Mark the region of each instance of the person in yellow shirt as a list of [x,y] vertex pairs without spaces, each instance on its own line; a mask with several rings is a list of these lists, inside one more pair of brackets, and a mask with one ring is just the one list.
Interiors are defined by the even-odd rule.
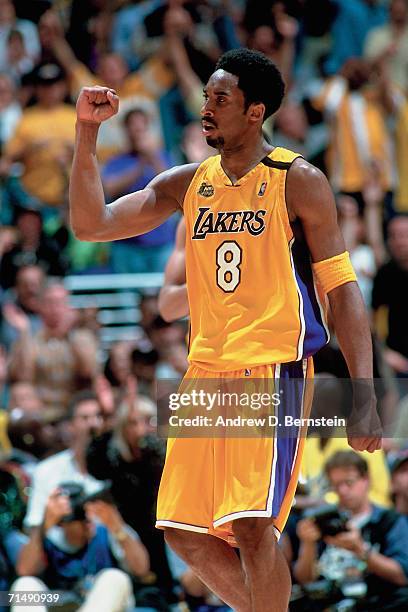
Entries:
[[11,162],[20,161],[23,165],[22,185],[27,192],[38,199],[45,207],[57,207],[63,204],[67,190],[75,136],[75,109],[71,105],[63,103],[67,93],[65,74],[57,64],[50,63],[39,65],[33,76],[35,84],[35,95],[38,102],[33,106],[25,109],[13,135],[6,145],[5,150],[5,158]]
[[[323,496],[328,503],[334,503],[336,499],[332,493],[328,493],[327,483],[324,477],[324,466],[327,460],[331,457],[338,451],[348,450],[349,447],[343,433],[338,435],[342,437],[332,437],[325,439],[311,436],[306,439],[301,467],[301,474],[307,485],[311,496],[319,498]],[[390,477],[386,462],[385,452],[381,452],[370,454],[359,452],[367,462],[371,479],[370,483],[369,498],[373,503],[385,507],[390,507]]]
[[377,174],[383,191],[390,191],[393,187],[393,163],[392,144],[386,123],[386,108],[382,101],[389,101],[390,110],[392,103],[388,96],[385,73],[379,73],[379,87],[373,83],[374,69],[367,61],[357,58],[351,58],[344,65],[340,73],[328,79],[323,85],[320,91],[312,100],[313,106],[323,112],[331,132],[330,145],[328,151],[328,165],[331,183],[334,190],[359,196],[359,201],[363,206],[362,193],[374,169]]
[[397,211],[407,213],[408,211],[408,101],[407,98],[399,110],[395,131],[396,139],[397,164],[399,181],[395,197],[395,207]]
[[86,66],[77,59],[73,51],[65,38],[63,29],[58,17],[53,11],[47,11],[40,20],[40,25],[46,47],[56,58],[67,73],[71,98],[76,100],[82,87],[91,85],[106,86],[115,90],[121,99],[121,106],[118,114],[111,123],[102,127],[98,144],[98,158],[103,162],[127,147],[126,136],[122,128],[123,119],[129,110],[136,107],[144,109],[153,119],[153,128],[156,132],[155,136],[162,137],[157,101],[174,85],[174,73],[168,66],[164,54],[159,51],[145,62],[136,72],[130,72],[125,60],[117,53],[108,52],[101,54],[98,60],[95,74]]

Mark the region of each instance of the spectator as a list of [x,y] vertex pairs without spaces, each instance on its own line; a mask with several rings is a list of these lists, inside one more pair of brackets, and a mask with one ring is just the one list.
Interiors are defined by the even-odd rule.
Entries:
[[391,463],[391,485],[392,497],[395,509],[399,513],[408,516],[408,451],[401,451],[395,455]]
[[25,109],[13,137],[9,140],[5,149],[5,158],[9,161],[20,161],[24,163],[24,171],[22,177],[23,187],[46,207],[57,207],[63,204],[68,183],[68,175],[73,149],[75,130],[75,112],[73,106],[63,103],[67,92],[64,72],[55,64],[41,64],[35,70],[33,75],[37,103],[32,107]]
[[[45,276],[42,268],[37,265],[24,265],[17,269],[15,280],[15,287],[11,294],[6,297],[5,302],[1,332],[1,338],[8,350],[18,338],[18,334],[16,328],[8,323],[7,318],[7,304],[11,303],[27,315],[30,322],[30,332],[33,333],[37,332],[41,326],[41,320],[39,314],[39,301],[45,282]],[[1,263],[0,266],[0,275],[2,268]]]
[[109,479],[112,483],[112,495],[124,520],[136,530],[149,553],[151,564],[151,570],[157,575],[157,586],[167,595],[171,594],[172,580],[166,559],[163,535],[154,527],[156,498],[164,459],[164,447],[158,439],[147,434],[146,410],[144,406],[152,401],[139,395],[133,403],[125,402],[120,406],[114,431],[92,440],[87,452],[87,464],[89,472],[96,478]]
[[28,504],[27,513],[24,520],[24,524],[27,529],[38,527],[43,523],[46,504],[50,493],[63,482],[74,482],[83,486],[86,495],[95,493],[102,488],[102,483],[94,479],[87,471],[85,454],[91,435],[99,432],[102,427],[102,422],[99,403],[94,393],[85,391],[74,396],[71,401],[67,424],[67,433],[69,437],[69,448],[54,455],[39,463],[34,472]]
[[0,556],[6,560],[7,566],[7,572],[9,580],[15,575],[15,568],[20,551],[27,541],[27,536],[21,532],[21,528],[26,506],[22,491],[23,485],[10,467],[6,463],[2,463],[0,467],[0,486],[2,494],[0,498]]
[[153,321],[159,313],[158,308],[158,300],[157,295],[145,294],[141,296],[139,306],[141,317],[140,324],[145,331],[148,329]]
[[[22,577],[14,583],[12,588],[16,591],[57,589],[69,591],[69,602],[81,605],[81,611],[123,611],[132,607],[132,586],[128,573],[136,577],[142,577],[148,572],[149,564],[147,552],[136,534],[123,520],[115,506],[102,500],[92,501],[81,500],[82,488],[74,488],[68,484],[53,490],[46,501],[44,519],[41,525],[33,529],[28,542],[21,550],[17,565],[17,572]],[[51,536],[52,532],[59,531],[58,541]],[[47,610],[46,605],[41,610]]]
[[[370,225],[365,222],[368,214],[374,212],[376,216],[375,222],[381,238],[381,214],[377,214],[379,211],[379,206],[383,199],[383,193],[380,189],[379,194],[379,199],[372,201],[365,190],[364,195],[364,199],[366,206],[364,212],[365,217],[359,213],[358,204],[354,198],[346,195],[338,195],[337,202],[339,221],[339,225],[343,234],[347,250],[349,251],[352,264],[357,276],[357,280],[367,307],[371,306],[371,298],[373,279],[376,272],[376,260],[373,248],[370,243],[370,237],[367,230],[370,230]],[[383,263],[385,256],[381,239],[379,239],[379,263]]]
[[16,408],[18,408],[28,414],[41,412],[42,406],[41,400],[35,386],[30,383],[21,382],[15,383],[10,386],[9,393],[8,410],[11,411]]
[[259,23],[249,34],[247,46],[251,48],[259,51],[270,57],[279,68],[282,73],[287,89],[291,84],[293,72],[293,65],[295,53],[295,39],[298,33],[299,26],[295,18],[288,15],[283,2],[278,2],[272,8],[271,22]]
[[1,285],[6,289],[14,285],[16,281],[17,270],[23,266],[31,265],[40,266],[47,275],[54,276],[63,276],[66,271],[67,264],[60,255],[56,243],[44,233],[41,214],[38,209],[29,204],[27,207],[15,207],[15,222],[18,233],[18,239],[15,245],[3,255],[0,265]]
[[145,17],[143,25],[133,36],[134,48],[139,57],[147,58],[152,57],[162,48],[162,38],[166,25],[167,20],[171,13],[171,20],[181,27],[185,36],[185,44],[194,70],[204,82],[210,75],[215,62],[220,52],[213,26],[215,20],[213,15],[205,14],[205,3],[198,3],[185,0],[180,1],[164,3]]
[[0,0],[0,71],[7,69],[7,43],[10,32],[14,30],[20,32],[23,38],[25,47],[29,58],[33,61],[37,60],[40,50],[37,29],[34,23],[27,20],[17,19],[15,9],[12,0]]
[[185,163],[200,163],[213,154],[213,151],[202,137],[202,125],[198,122],[192,122],[185,126],[182,135],[181,146],[185,159]]
[[406,90],[408,85],[408,4],[406,0],[391,0],[389,8],[389,19],[388,23],[373,29],[369,32],[366,40],[364,53],[367,58],[374,60],[383,59],[387,64],[389,71],[391,80],[403,90]]
[[22,78],[33,70],[34,66],[34,62],[30,57],[25,46],[25,42],[22,33],[18,30],[12,30],[9,34],[7,41],[7,47],[8,69],[14,80],[19,83]]
[[176,322],[167,322],[159,314],[153,321],[147,332],[152,343],[160,356],[160,360],[157,366],[155,375],[157,379],[167,378],[180,379],[184,374],[187,368],[187,351],[185,343],[186,332],[182,323]]
[[[337,501],[337,496],[330,490],[330,486],[324,466],[338,451],[346,451],[348,447],[346,432],[342,428],[325,426],[320,429],[312,426],[307,433],[301,467],[302,478],[315,505],[324,501],[332,503]],[[347,412],[344,408],[344,397],[347,393],[347,388],[344,381],[329,374],[317,374],[314,387],[314,394],[311,418],[318,419],[322,417],[331,418],[342,416]],[[370,454],[359,452],[358,455],[364,458],[367,463],[370,480],[370,486],[368,494],[370,502],[383,506],[390,506],[390,478],[385,454],[382,450],[377,453]]]
[[0,73],[0,112],[2,120],[0,123],[0,151],[12,136],[21,116],[21,108],[15,97],[16,91],[15,85],[9,75],[5,73]]
[[114,52],[122,56],[132,71],[135,70],[140,66],[140,60],[135,53],[133,41],[135,34],[142,26],[144,19],[148,13],[160,6],[161,0],[146,0],[142,2],[132,2],[123,6],[115,15],[112,30],[112,47]]
[[138,382],[138,391],[148,396],[153,396],[155,387],[155,383],[156,369],[160,358],[157,350],[152,345],[149,340],[144,339],[131,353],[132,367],[132,372]]
[[118,391],[123,395],[126,391],[128,382],[131,375],[131,363],[130,354],[133,347],[131,343],[127,341],[121,341],[113,344],[110,348],[108,358],[105,365],[104,373],[108,382]]
[[328,164],[331,182],[334,189],[353,196],[357,198],[361,210],[364,206],[362,193],[374,172],[377,174],[380,185],[384,192],[391,190],[393,186],[392,164],[391,157],[392,145],[386,123],[386,114],[392,107],[393,102],[390,98],[392,91],[385,72],[381,71],[381,78],[374,84],[373,79],[375,74],[368,62],[357,58],[351,58],[343,65],[340,73],[325,82],[320,92],[312,101],[315,108],[323,112],[331,130],[331,136],[328,154]]
[[116,120],[111,125],[101,126],[98,154],[103,161],[122,150],[126,145],[126,140],[121,124],[121,120],[128,111],[136,106],[146,108],[157,120],[154,126],[161,137],[158,115],[157,100],[166,93],[173,84],[174,79],[173,74],[169,69],[163,54],[158,53],[147,61],[137,72],[130,73],[126,63],[120,55],[109,52],[102,53],[98,59],[95,76],[83,63],[79,62],[64,36],[63,30],[57,16],[52,11],[48,11],[41,19],[40,28],[47,30],[49,48],[68,75],[70,86],[70,91],[72,98],[76,98],[81,88],[86,86],[97,85],[107,86],[116,90],[121,99],[121,109]]
[[[371,504],[368,499],[369,481],[367,464],[363,458],[352,451],[339,451],[326,463],[325,470],[332,487],[339,496],[338,508],[349,513],[350,517],[347,526],[347,530],[331,536],[322,534],[314,519],[306,518],[298,522],[297,531],[301,543],[298,558],[294,565],[294,575],[301,584],[306,584],[315,580],[321,575],[345,588],[348,577],[353,576],[356,583],[358,577],[365,583],[367,588],[362,609],[377,611],[384,609],[397,611],[405,609],[408,604],[408,524],[404,518],[394,512]],[[366,567],[365,576],[361,570]]]
[[46,228],[47,233],[58,246],[60,253],[60,258],[65,262],[68,267],[67,271],[71,274],[80,274],[84,273],[89,274],[108,271],[110,244],[108,243],[87,242],[76,239],[71,229],[68,206],[63,206],[60,210],[59,218],[47,219]]
[[96,375],[97,365],[96,353],[97,349],[94,335],[87,330],[75,328],[76,316],[74,311],[69,307],[67,291],[61,283],[51,283],[44,289],[40,302],[41,329],[35,334],[30,333],[29,320],[26,314],[17,308],[9,305],[7,311],[8,322],[16,328],[20,335],[19,340],[13,346],[10,357],[10,378],[14,381],[26,381],[35,384],[46,409],[55,416],[64,416],[73,392],[91,383]]
[[405,98],[397,113],[395,130],[396,140],[396,148],[398,175],[399,180],[394,203],[397,212],[408,212],[408,99]]
[[330,54],[325,63],[325,69],[327,74],[331,75],[339,71],[342,66],[349,58],[356,57],[362,57],[367,34],[375,27],[383,25],[386,21],[386,9],[383,3],[379,0],[339,0],[334,0],[334,4],[336,9],[336,15],[332,27],[332,49]]
[[388,331],[386,342],[387,347],[384,354],[385,360],[399,377],[408,377],[408,322],[406,314],[408,309],[407,292],[401,288],[407,288],[408,280],[408,216],[398,215],[389,222],[387,231],[388,235],[388,249],[392,258],[379,269],[374,279],[372,298],[372,305],[376,318],[378,330],[381,336],[380,322],[381,312],[386,306],[387,312],[386,316]]
[[7,432],[12,448],[10,457],[10,461],[16,462],[22,465],[22,469],[30,476],[35,468],[38,460],[42,460],[61,450],[62,445],[57,428],[46,421],[46,414],[42,411],[28,411],[18,407],[9,411],[9,418]]
[[[170,167],[171,160],[166,152],[161,150],[150,130],[151,121],[148,114],[142,108],[129,111],[125,118],[125,124],[129,145],[129,152],[113,158],[106,164],[102,172],[102,177],[104,188],[109,200],[113,200],[123,195],[143,188],[160,172]],[[147,272],[162,272],[172,249],[175,230],[175,219],[171,218],[152,231],[137,237],[113,242],[111,251],[112,267],[116,273]]]

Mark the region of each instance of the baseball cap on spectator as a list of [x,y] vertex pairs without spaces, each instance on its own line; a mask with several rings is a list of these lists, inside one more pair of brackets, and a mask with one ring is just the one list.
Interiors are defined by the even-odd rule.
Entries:
[[392,474],[396,471],[404,464],[408,461],[408,450],[404,450],[406,451],[401,451],[397,453],[391,463],[390,468],[391,474]]
[[58,64],[54,63],[44,63],[35,67],[32,73],[32,81],[34,85],[42,85],[40,86],[52,85],[59,81],[63,80],[67,77],[64,71]]

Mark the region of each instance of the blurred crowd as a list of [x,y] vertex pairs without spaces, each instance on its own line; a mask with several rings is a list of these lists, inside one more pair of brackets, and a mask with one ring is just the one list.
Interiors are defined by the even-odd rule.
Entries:
[[[181,379],[187,366],[186,322],[166,322],[159,315],[157,294],[140,295],[140,339],[113,343],[107,355],[102,350],[98,323],[73,305],[63,277],[76,274],[162,272],[174,244],[177,216],[145,235],[104,245],[77,241],[69,228],[67,195],[75,132],[75,100],[82,86],[99,84],[114,88],[120,96],[120,113],[100,128],[98,158],[107,202],[144,186],[158,173],[175,164],[201,161],[214,153],[204,142],[199,121],[203,87],[221,52],[244,45],[263,52],[280,67],[287,85],[283,107],[264,127],[269,141],[299,152],[326,173],[335,192],[339,221],[371,319],[379,410],[387,431],[384,450],[373,455],[353,453],[336,431],[307,438],[297,501],[280,542],[291,567],[293,580],[292,610],[408,610],[408,226],[408,0],[0,0],[0,590],[12,586],[22,591],[64,591],[66,609],[97,610],[227,610],[165,545],[162,532],[154,528],[155,501],[165,452],[165,441],[156,436],[155,380],[159,377]],[[316,358],[315,415],[340,415],[347,368],[334,336]]]

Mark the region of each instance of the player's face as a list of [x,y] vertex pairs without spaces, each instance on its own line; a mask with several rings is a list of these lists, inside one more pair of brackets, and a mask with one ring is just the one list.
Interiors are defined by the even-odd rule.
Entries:
[[204,89],[204,103],[201,110],[202,120],[202,130],[208,144],[212,147],[219,149],[230,148],[238,145],[244,140],[248,123],[247,113],[245,109],[245,101],[243,92],[238,86],[238,77],[220,69],[213,73]]

